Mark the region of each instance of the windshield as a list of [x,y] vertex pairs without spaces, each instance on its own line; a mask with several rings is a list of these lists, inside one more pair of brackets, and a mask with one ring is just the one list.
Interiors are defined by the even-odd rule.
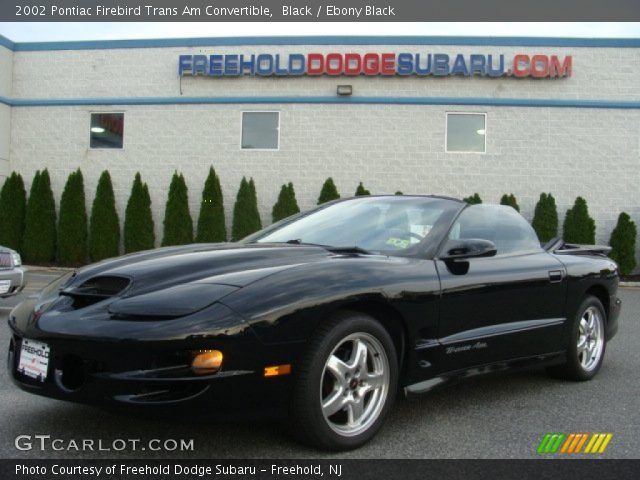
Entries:
[[316,244],[332,248],[347,248],[354,247],[376,253],[391,254],[405,252],[418,245],[432,241],[437,236],[438,226],[445,224],[445,228],[462,205],[450,200],[427,197],[412,197],[390,196],[388,197],[368,197],[356,198],[331,204],[274,225],[245,239],[245,243],[285,243]]

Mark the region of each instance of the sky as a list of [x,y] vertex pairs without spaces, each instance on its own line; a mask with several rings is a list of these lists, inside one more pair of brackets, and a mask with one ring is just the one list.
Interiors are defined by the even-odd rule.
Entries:
[[16,42],[131,39],[148,38],[227,37],[242,36],[323,35],[406,35],[441,36],[538,36],[559,37],[640,38],[640,23],[528,23],[524,22],[502,23],[470,23],[466,22],[454,23],[409,23],[379,22],[375,23],[357,22],[330,23],[326,22],[248,23],[237,22],[231,23],[200,23],[194,22],[172,23],[97,22],[77,23],[62,22],[56,23],[0,23],[0,34]]

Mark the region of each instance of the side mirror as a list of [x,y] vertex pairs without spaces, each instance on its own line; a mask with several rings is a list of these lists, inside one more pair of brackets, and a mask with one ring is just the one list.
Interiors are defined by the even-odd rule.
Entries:
[[470,258],[489,257],[496,255],[497,249],[494,243],[488,240],[482,239],[462,239],[460,240],[449,240],[445,246],[445,252],[440,258],[441,260],[448,261],[461,260]]

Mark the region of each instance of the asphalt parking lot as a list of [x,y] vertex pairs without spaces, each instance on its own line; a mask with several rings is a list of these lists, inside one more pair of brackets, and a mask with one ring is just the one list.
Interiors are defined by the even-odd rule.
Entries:
[[[479,378],[419,397],[398,401],[384,428],[374,440],[361,449],[344,454],[332,455],[302,447],[290,439],[280,425],[268,424],[209,423],[150,420],[38,397],[20,391],[12,384],[4,368],[0,369],[2,407],[0,411],[0,457],[5,458],[225,458],[311,458],[315,457],[366,458],[535,458],[537,446],[545,432],[612,432],[613,437],[605,453],[597,456],[608,458],[640,458],[638,443],[640,436],[640,326],[636,312],[640,311],[640,289],[626,288],[619,291],[623,304],[620,332],[608,347],[604,364],[598,376],[592,382],[572,383],[548,378],[542,370]],[[14,445],[18,435],[50,435],[63,440],[66,447],[71,440],[93,439],[108,447],[117,439],[140,439],[140,447],[155,439],[193,439],[193,451],[158,452],[127,449],[120,451],[40,451],[36,441],[32,450],[20,451]],[[48,271],[30,271],[27,289],[19,297],[0,300],[0,347],[6,351],[9,341],[9,331],[6,321],[10,308],[51,281],[58,274]]]

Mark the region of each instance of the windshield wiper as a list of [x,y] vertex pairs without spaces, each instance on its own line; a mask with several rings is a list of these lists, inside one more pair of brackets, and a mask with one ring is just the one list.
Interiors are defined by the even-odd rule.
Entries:
[[283,243],[292,245],[311,246],[320,247],[325,249],[331,247],[328,245],[320,244],[308,242],[305,242],[298,238],[299,239],[291,239],[284,242],[280,242]]
[[299,239],[290,239],[283,243],[287,244],[302,245],[316,246],[321,247],[329,251],[337,253],[347,253],[368,254],[372,254],[372,252],[357,246],[335,246],[319,244],[303,242]]

